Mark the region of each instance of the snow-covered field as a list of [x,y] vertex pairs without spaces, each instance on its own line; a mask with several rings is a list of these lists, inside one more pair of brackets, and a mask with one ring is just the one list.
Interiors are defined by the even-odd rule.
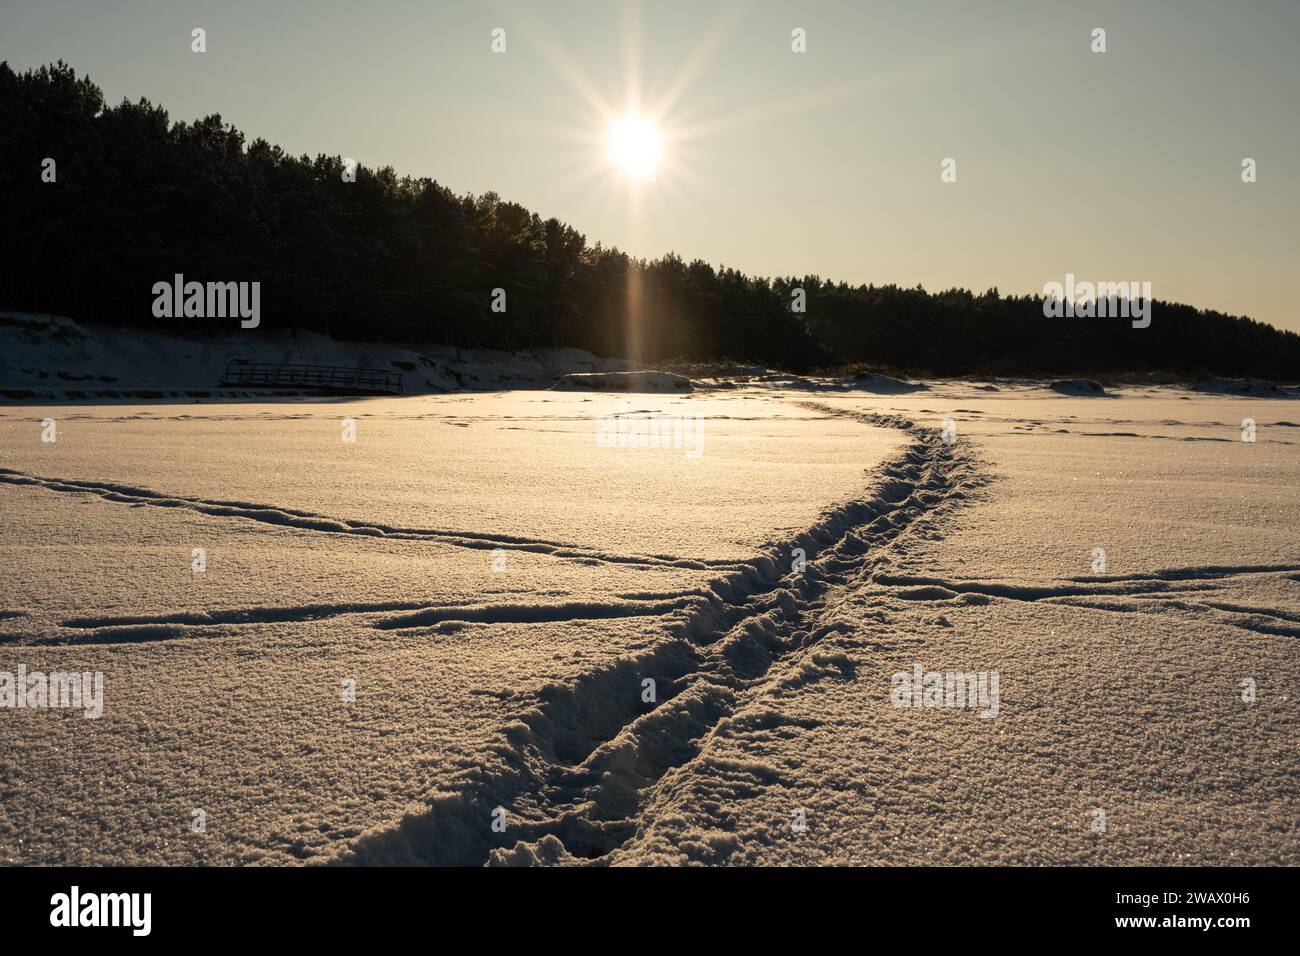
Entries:
[[[70,709],[0,708],[0,862],[15,863],[1074,863],[1300,863],[1300,643],[1300,403],[1286,397],[1230,396],[1170,387],[1091,392],[1041,383],[934,383],[918,391],[879,383],[735,382],[678,395],[542,390],[333,401],[9,404],[0,407],[0,670],[103,672],[103,716]],[[969,704],[909,687],[917,671],[972,674]],[[627,447],[638,429],[656,434],[656,447]]]

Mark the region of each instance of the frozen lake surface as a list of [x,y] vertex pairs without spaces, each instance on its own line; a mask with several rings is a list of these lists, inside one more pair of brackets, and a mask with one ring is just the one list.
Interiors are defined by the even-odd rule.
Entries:
[[[0,709],[0,863],[1014,863],[1300,863],[1300,752],[1296,716],[1300,671],[1300,402],[1148,387],[1091,395],[1003,381],[885,393],[758,384],[675,395],[527,391],[342,401],[0,405],[0,672],[102,672],[103,716],[41,707]],[[969,701],[927,681],[971,674]]]

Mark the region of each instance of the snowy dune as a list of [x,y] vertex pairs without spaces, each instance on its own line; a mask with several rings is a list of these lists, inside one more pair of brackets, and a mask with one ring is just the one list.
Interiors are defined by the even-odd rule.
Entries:
[[[0,406],[0,492],[5,518],[0,615],[0,669],[103,671],[104,717],[54,710],[0,710],[0,844],[6,863],[342,863],[1218,863],[1299,862],[1295,693],[1300,615],[1300,432],[1293,400],[1155,388],[1078,392],[1032,383],[924,383],[929,388],[812,388],[806,383],[700,387],[691,395],[540,391],[304,403]],[[894,676],[922,671],[996,673],[999,696],[980,707],[897,706]],[[639,429],[662,447],[625,447]],[[205,548],[206,571],[192,571],[192,548]],[[55,421],[57,442],[41,442],[43,419]],[[1243,418],[1255,421],[1255,442],[1242,442]]]
[[430,344],[345,342],[302,330],[266,329],[245,337],[210,333],[172,333],[78,323],[66,317],[0,310],[0,400],[115,400],[135,398],[206,398],[215,396],[266,397],[274,393],[254,387],[218,389],[228,363],[302,364],[376,369],[397,374],[405,395],[510,388],[546,388],[567,373],[618,373],[628,365],[625,361],[601,359],[579,349],[555,348],[513,353]]

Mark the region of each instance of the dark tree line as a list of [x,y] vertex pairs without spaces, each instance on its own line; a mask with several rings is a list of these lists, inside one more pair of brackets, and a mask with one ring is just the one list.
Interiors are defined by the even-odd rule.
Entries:
[[[354,182],[345,182],[341,157],[293,157],[261,138],[250,142],[218,116],[172,124],[166,111],[146,100],[109,107],[98,87],[62,63],[19,74],[0,62],[0,307],[67,315],[86,322],[197,328],[206,320],[154,318],[152,286],[181,272],[189,281],[261,281],[263,327],[306,328],[346,339],[438,341],[462,347],[503,348],[574,346],[607,356],[740,360],[798,371],[855,362],[919,373],[1061,374],[1148,371],[1300,378],[1300,336],[1243,318],[1156,300],[1150,328],[1134,329],[1123,319],[1045,319],[1041,297],[851,285],[811,277],[767,279],[670,255],[648,262],[596,244],[555,218],[545,219],[494,194],[458,196],[429,178],[398,177],[391,168],[357,168]],[[506,311],[490,310],[494,288],[507,290]],[[790,308],[794,288],[806,290],[806,313]],[[46,157],[56,161],[56,182],[41,181]]]

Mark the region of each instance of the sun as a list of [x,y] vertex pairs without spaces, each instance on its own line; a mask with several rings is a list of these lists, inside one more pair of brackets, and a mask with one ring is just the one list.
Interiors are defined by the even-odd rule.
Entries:
[[609,129],[607,137],[607,155],[610,161],[630,179],[636,182],[653,182],[662,151],[662,139],[654,123],[637,113],[630,113],[614,121]]

